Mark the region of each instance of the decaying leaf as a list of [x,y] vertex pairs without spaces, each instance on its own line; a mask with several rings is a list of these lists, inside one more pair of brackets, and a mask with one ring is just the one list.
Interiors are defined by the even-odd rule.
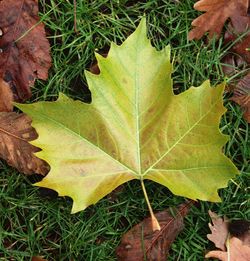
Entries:
[[226,219],[224,220],[221,218],[215,213],[209,210],[209,214],[212,220],[212,224],[210,223],[209,222],[209,227],[212,233],[207,235],[207,238],[214,243],[216,247],[224,251],[226,250],[226,242],[228,235],[229,231],[228,230],[228,222]]
[[233,220],[233,221],[229,223],[229,227],[228,228],[231,235],[236,237],[240,239],[243,243],[245,245],[246,245],[250,246],[250,221],[248,220]]
[[246,220],[237,220],[229,222],[225,217],[224,221],[221,217],[220,219],[214,212],[208,211],[214,225],[209,224],[210,229],[213,233],[208,235],[207,236],[209,240],[215,243],[216,247],[224,251],[217,250],[208,252],[205,257],[208,258],[217,258],[223,261],[246,261],[250,260],[250,222]]
[[13,95],[10,89],[8,84],[4,81],[1,78],[0,80],[0,112],[6,111],[5,112],[14,110],[13,109],[13,104],[12,106],[13,99]]
[[145,261],[143,260],[151,261],[155,260],[160,261],[166,261],[167,256],[172,243],[175,239],[184,226],[183,221],[183,217],[188,213],[190,206],[193,202],[189,202],[181,205],[175,210],[175,217],[170,210],[161,211],[155,215],[161,226],[161,231],[153,231],[152,228],[151,218],[149,217],[145,219],[140,223],[135,226],[124,235],[121,240],[121,244],[119,246],[116,251],[117,255],[119,261],[123,261],[127,260],[134,261]]
[[28,174],[33,174],[35,173],[44,175],[49,171],[49,166],[42,160],[36,157],[34,153],[40,150],[28,143],[37,138],[37,134],[35,130],[31,127],[31,121],[29,117],[23,114],[18,114],[14,112],[0,112],[0,158],[2,158],[8,162],[8,164],[16,168],[21,172]]
[[243,109],[244,113],[244,117],[247,122],[250,123],[250,73],[245,76],[245,77],[238,81],[238,82],[234,90],[233,97],[230,99],[232,100],[240,105]]
[[228,181],[236,175],[238,171],[231,161],[222,152],[222,148],[228,140],[227,136],[222,134],[219,129],[220,119],[226,110],[223,104],[222,96],[224,89],[224,83],[212,88],[208,80],[199,87],[193,87],[177,96],[173,93],[171,76],[172,68],[170,61],[170,50],[169,46],[158,52],[152,47],[146,35],[146,22],[143,18],[136,31],[120,46],[112,43],[109,53],[106,58],[96,54],[100,71],[99,76],[86,71],[86,76],[92,95],[92,104],[87,104],[72,100],[61,93],[58,100],[54,102],[40,102],[32,104],[21,104],[17,106],[30,116],[39,136],[32,144],[43,149],[35,155],[48,162],[51,167],[49,174],[36,185],[53,189],[61,195],[66,195],[73,198],[73,213],[84,209],[88,206],[95,203],[123,183],[135,179],[143,180],[149,179],[168,187],[174,194],[194,199],[214,201],[221,201],[216,190],[227,186]]
[[41,256],[36,256],[32,257],[32,260],[30,261],[48,261]]
[[195,27],[189,32],[189,40],[195,39],[199,39],[207,32],[209,32],[209,37],[211,38],[214,36],[218,37],[221,33],[224,24],[228,18],[239,16],[246,16],[248,8],[248,0],[200,0],[194,4],[194,8],[199,11],[204,11],[206,12],[194,20],[191,25]]
[[208,252],[205,257],[208,258],[216,258],[222,261],[229,261],[227,260],[234,261],[249,261],[250,259],[250,246],[244,245],[241,240],[235,237],[232,237],[229,242],[228,252],[227,250],[227,252],[216,250]]
[[[232,18],[224,37],[225,41],[225,43],[232,42],[237,39],[237,37],[250,30],[250,17],[246,16],[237,16]],[[250,50],[249,52],[250,44],[250,32],[248,32],[245,36],[236,43],[230,50],[232,52],[238,55],[244,59],[249,65],[250,61]]]
[[31,96],[30,86],[33,86],[35,79],[37,78],[45,80],[48,76],[48,70],[51,65],[51,58],[49,52],[49,43],[45,35],[44,25],[39,21],[38,12],[38,0],[24,0],[20,1],[12,0],[2,0],[0,3],[0,27],[1,31],[0,42],[0,80],[3,80],[8,83],[14,95],[14,100],[19,101],[23,101]]

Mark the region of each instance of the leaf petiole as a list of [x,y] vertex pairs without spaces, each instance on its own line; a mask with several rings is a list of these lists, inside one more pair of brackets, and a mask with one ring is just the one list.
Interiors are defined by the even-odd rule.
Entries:
[[148,206],[152,221],[152,227],[153,231],[161,230],[160,224],[159,223],[153,212],[150,202],[148,198],[148,197],[144,183],[142,179],[141,180],[141,184],[144,195]]

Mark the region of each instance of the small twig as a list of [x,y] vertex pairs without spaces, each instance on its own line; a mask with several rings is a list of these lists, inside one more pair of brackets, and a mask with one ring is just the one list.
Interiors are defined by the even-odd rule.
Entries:
[[74,2],[74,30],[77,35],[78,32],[77,27],[77,23],[76,8],[76,0],[74,0],[73,4]]

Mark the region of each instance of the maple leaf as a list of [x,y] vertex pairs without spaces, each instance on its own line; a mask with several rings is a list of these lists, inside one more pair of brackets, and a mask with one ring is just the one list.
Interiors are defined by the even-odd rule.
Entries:
[[244,117],[247,122],[250,123],[250,73],[248,73],[245,77],[238,81],[238,82],[235,88],[234,87],[233,97],[230,99],[232,100],[240,105],[243,109],[244,113]]
[[194,9],[200,11],[204,11],[206,12],[194,20],[191,25],[195,27],[190,31],[188,36],[189,40],[196,39],[200,39],[205,33],[209,31],[209,37],[211,38],[214,36],[218,37],[221,33],[224,24],[228,18],[232,18],[234,16],[246,16],[248,8],[248,0],[200,0],[194,4]]
[[228,230],[228,223],[227,221],[222,219],[223,218],[219,218],[217,214],[209,210],[209,214],[212,220],[212,223],[214,224],[209,223],[209,227],[212,233],[207,235],[207,238],[214,243],[216,247],[224,251],[226,250],[226,242],[228,235],[229,231]]
[[37,134],[35,130],[31,127],[31,122],[30,118],[23,114],[18,114],[14,112],[0,112],[0,158],[7,160],[8,164],[16,168],[20,171],[26,174],[33,174],[35,173],[44,175],[49,171],[49,166],[42,160],[36,157],[34,153],[40,150],[27,142],[37,138]]
[[141,23],[133,34],[120,46],[112,43],[109,53],[106,58],[96,54],[100,75],[85,72],[89,87],[92,93],[92,104],[86,104],[73,100],[61,94],[56,102],[40,102],[32,104],[18,104],[17,107],[21,109],[31,117],[33,121],[32,126],[36,128],[39,136],[32,144],[43,149],[35,155],[49,163],[51,169],[49,173],[38,185],[56,190],[61,195],[66,195],[73,198],[73,213],[84,209],[88,206],[95,203],[123,183],[135,179],[140,179],[143,188],[143,179],[149,179],[168,187],[174,194],[194,199],[214,201],[221,201],[216,190],[227,186],[228,181],[236,175],[238,171],[231,161],[222,152],[222,146],[227,142],[228,137],[220,132],[219,127],[220,119],[226,110],[223,104],[222,96],[224,89],[224,83],[212,88],[207,80],[199,88],[192,87],[188,90],[178,95],[174,95],[172,87],[170,55],[170,46],[158,51],[152,47],[146,35],[146,22],[143,18]]
[[4,80],[9,86],[13,92],[15,101],[23,101],[31,96],[30,86],[33,86],[35,79],[37,78],[45,80],[48,76],[48,70],[51,65],[51,58],[49,52],[50,46],[45,34],[44,25],[40,22],[39,24],[38,9],[38,0],[22,0],[18,1],[14,0],[2,0],[0,3],[0,28],[1,32],[0,41],[0,81]]
[[160,261],[165,261],[172,243],[176,237],[183,228],[184,227],[183,218],[188,212],[190,207],[194,202],[187,202],[187,203],[180,205],[176,210],[175,216],[172,215],[174,208],[171,212],[169,209],[164,211],[159,212],[155,215],[159,222],[162,230],[153,231],[151,224],[151,218],[146,218],[140,223],[136,225],[124,235],[121,240],[121,243],[116,250],[117,255],[119,260],[141,261],[145,260],[151,261],[155,260]]
[[228,252],[216,250],[211,251],[207,253],[205,257],[208,258],[217,258],[222,261],[229,261],[227,260],[234,261],[249,261],[250,259],[250,247],[246,245],[243,244],[241,240],[235,237],[232,237],[229,242]]

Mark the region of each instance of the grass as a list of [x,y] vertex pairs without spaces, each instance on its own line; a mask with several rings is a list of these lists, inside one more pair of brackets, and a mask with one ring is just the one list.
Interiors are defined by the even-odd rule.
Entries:
[[[209,78],[213,84],[224,80],[220,61],[229,47],[223,46],[221,38],[217,43],[213,41],[207,45],[204,40],[196,41],[187,41],[187,34],[191,27],[191,22],[199,13],[192,9],[194,0],[175,1],[165,0],[160,1],[152,0],[145,1],[107,0],[77,1],[77,18],[78,34],[74,33],[73,8],[72,1],[40,1],[41,17],[46,26],[50,42],[53,65],[47,82],[37,81],[30,102],[41,100],[54,100],[60,91],[84,101],[90,101],[90,94],[87,90],[84,70],[89,68],[94,60],[94,51],[101,53],[106,53],[111,41],[121,43],[135,28],[143,14],[147,15],[149,30],[149,37],[158,50],[167,44],[171,44],[174,67],[173,79],[175,92],[183,91],[193,85],[197,86],[203,81]],[[115,250],[123,234],[149,214],[145,200],[139,182],[135,181],[125,184],[122,189],[111,196],[107,196],[94,206],[89,207],[86,211],[71,215],[70,211],[72,204],[71,200],[67,198],[58,198],[52,194],[31,185],[38,177],[28,178],[7,166],[4,162],[0,162],[1,175],[0,180],[0,260],[30,260],[33,255],[41,255],[50,260],[115,260]],[[249,219],[249,190],[248,185],[250,170],[250,151],[249,126],[242,118],[242,112],[238,106],[225,97],[225,105],[229,110],[223,117],[221,125],[223,132],[230,135],[230,140],[224,148],[226,154],[236,165],[242,173],[229,184],[228,188],[219,191],[223,201],[218,204],[206,202],[200,202],[200,207],[193,207],[190,213],[185,219],[185,228],[172,245],[169,260],[204,260],[204,255],[207,250],[214,247],[207,239],[209,217],[207,213],[210,209],[231,219]],[[146,187],[154,210],[157,211],[180,204],[185,199],[173,195],[165,188],[152,182],[146,182]]]

